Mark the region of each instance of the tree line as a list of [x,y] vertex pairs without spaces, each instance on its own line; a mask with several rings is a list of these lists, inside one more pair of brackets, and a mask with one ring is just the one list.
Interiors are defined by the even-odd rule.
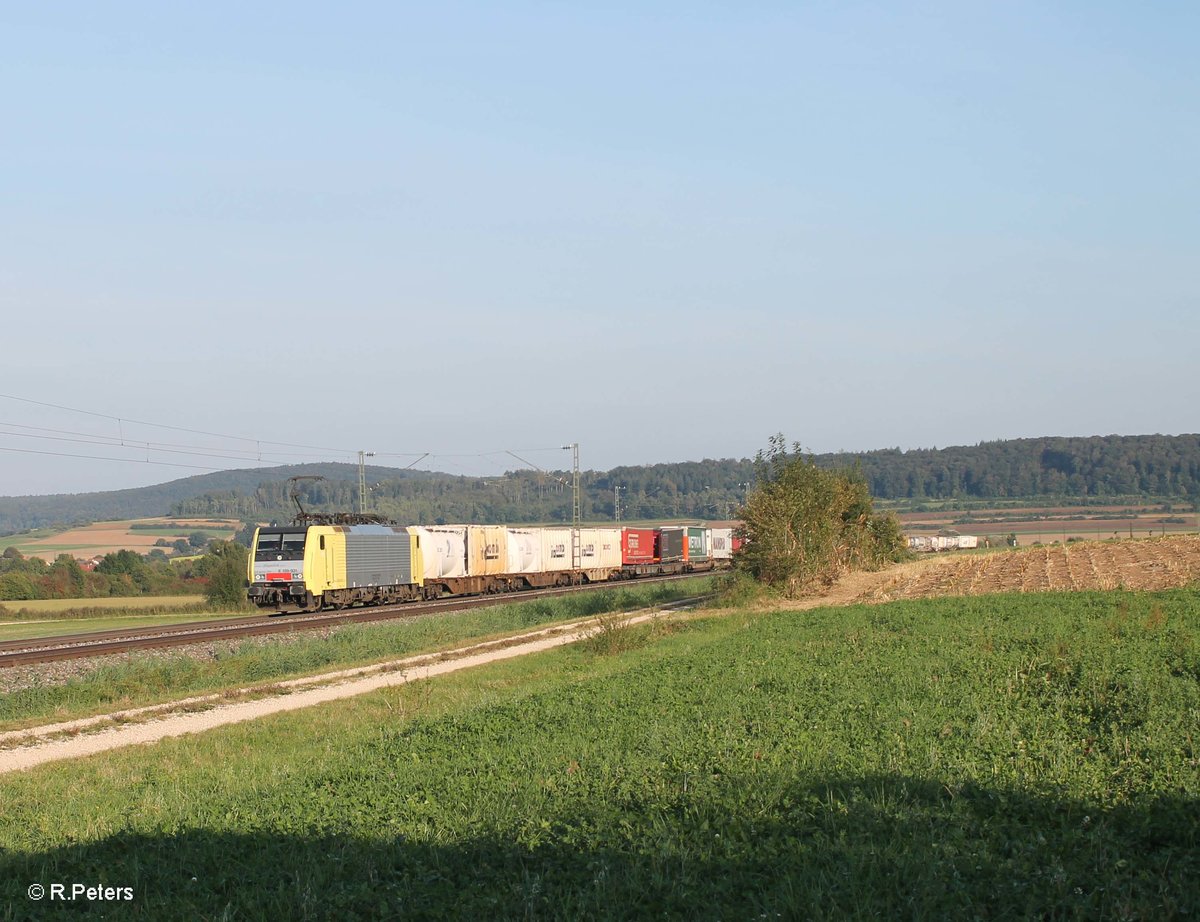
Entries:
[[[1023,439],[983,443],[968,447],[808,455],[811,463],[821,470],[857,469],[872,497],[888,500],[992,500],[1012,498],[1050,498],[1063,502],[1100,502],[1107,498],[1152,496],[1194,503],[1200,500],[1200,435]],[[733,519],[760,475],[753,460],[722,459],[587,471],[581,473],[581,509],[585,521],[614,520],[619,509],[622,520]],[[426,476],[422,478],[384,478],[372,484],[368,509],[401,522],[424,525],[451,522],[568,522],[571,517],[570,473],[520,470],[490,477]],[[175,515],[236,517],[246,520],[289,520],[295,510],[285,481],[262,482],[252,491],[232,490],[207,493],[175,503],[171,510]],[[341,479],[301,484],[302,503],[316,511],[356,510],[359,492],[350,466]]]
[[[204,594],[212,596],[214,586],[220,583],[221,597],[218,601],[243,602],[247,550],[237,542],[214,541],[209,543],[205,555],[172,563],[162,552],[143,555],[131,550],[121,550],[105,554],[92,570],[85,570],[71,554],[61,553],[51,564],[37,557],[24,557],[16,548],[8,547],[0,556],[0,602],[43,599],[76,599]],[[235,583],[236,592],[230,594],[228,586]]]
[[[1100,502],[1106,498],[1150,496],[1193,503],[1200,501],[1200,435],[1056,437],[985,442],[977,445],[937,449],[889,449],[812,455],[812,462],[822,469],[842,469],[857,465],[873,497],[887,500],[975,501],[1017,498],[1052,498],[1060,502]],[[329,481],[304,484],[303,500],[320,512],[357,509],[357,469],[354,465],[329,463],[213,473],[144,488],[101,493],[39,497],[0,497],[0,535],[50,525],[167,514],[232,517],[246,521],[290,519],[294,509],[287,494],[286,478],[296,474],[321,474]],[[570,472],[522,470],[481,478],[368,466],[371,510],[414,524],[461,521],[496,522],[546,522],[571,520]],[[752,459],[708,460],[615,468],[609,471],[584,471],[581,476],[583,516],[590,521],[614,520],[619,502],[622,520],[727,519],[746,496],[756,477]]]

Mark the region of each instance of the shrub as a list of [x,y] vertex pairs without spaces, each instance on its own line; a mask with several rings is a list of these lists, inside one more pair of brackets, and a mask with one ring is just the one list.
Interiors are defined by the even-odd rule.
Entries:
[[748,541],[735,563],[763,583],[782,589],[789,597],[801,594],[820,585],[828,585],[849,570],[875,569],[906,554],[905,542],[895,515],[875,513],[866,481],[858,470],[835,471],[818,468],[810,457],[805,457],[796,443],[790,452],[782,435],[772,437],[767,452],[759,452],[755,460],[757,484],[742,510],[743,532]]

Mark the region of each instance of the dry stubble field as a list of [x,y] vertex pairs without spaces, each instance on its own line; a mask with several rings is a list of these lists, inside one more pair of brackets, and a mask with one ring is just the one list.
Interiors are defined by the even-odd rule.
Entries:
[[1154,539],[1094,542],[1088,541],[978,554],[946,556],[917,562],[889,572],[877,584],[864,589],[853,601],[882,602],[890,600],[991,593],[1128,589],[1158,590],[1182,587],[1200,580],[1200,536],[1183,535]]

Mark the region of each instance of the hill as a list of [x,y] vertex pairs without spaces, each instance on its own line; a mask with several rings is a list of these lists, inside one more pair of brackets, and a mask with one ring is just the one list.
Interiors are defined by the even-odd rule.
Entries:
[[[859,466],[874,496],[884,500],[963,501],[1037,497],[1063,504],[1111,501],[1115,498],[1151,496],[1194,504],[1200,501],[1200,434],[1037,438],[999,441],[939,449],[885,449],[861,453],[832,453],[812,456],[820,467]],[[0,534],[57,524],[171,514],[264,520],[288,518],[295,510],[287,494],[286,479],[298,475],[322,475],[328,482],[302,484],[305,506],[327,511],[351,509],[357,505],[357,467],[351,464],[324,463],[225,471],[195,476],[144,488],[97,493],[0,498]],[[567,472],[512,471],[502,475],[482,478],[368,466],[372,510],[408,522],[427,524],[440,521],[521,522],[566,521],[572,512]],[[582,474],[582,509],[585,520],[614,519],[619,488],[621,520],[681,518],[728,519],[755,478],[754,465],[750,459],[721,459],[587,471]]]
[[[197,496],[230,491],[252,495],[261,483],[276,481],[285,482],[288,477],[299,475],[320,475],[335,480],[357,480],[357,466],[330,462],[284,466],[231,470],[198,475],[146,487],[87,493],[0,497],[0,534],[8,534],[49,525],[65,525],[95,521],[142,518],[169,514],[176,505]],[[368,467],[368,476],[374,480],[412,478],[435,476],[422,471],[404,471],[381,467]]]

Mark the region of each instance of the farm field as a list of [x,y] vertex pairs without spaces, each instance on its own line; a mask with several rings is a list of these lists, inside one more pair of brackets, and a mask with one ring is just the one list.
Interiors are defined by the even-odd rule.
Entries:
[[969,511],[901,512],[898,517],[906,534],[933,534],[942,529],[953,529],[959,533],[993,537],[1001,540],[1010,533],[1015,534],[1020,545],[1047,544],[1072,538],[1091,540],[1161,536],[1200,531],[1200,519],[1195,512],[1168,511],[1155,507],[1104,506],[1072,507],[1047,507],[975,509]]
[[1188,918],[1200,910],[1200,765],[1193,732],[1200,715],[1200,604],[1192,589],[1145,593],[1117,591],[948,598],[797,612],[730,610],[640,628],[589,643],[255,722],[0,777],[1,919],[25,917],[28,884],[84,880],[132,887],[133,900],[101,907],[109,918],[864,918]]
[[[0,604],[0,640],[27,639],[124,627],[148,626],[221,617],[223,613],[206,610],[204,596],[184,595],[179,596],[106,597],[98,598],[9,601]],[[246,615],[244,612],[228,612],[230,616]]]
[[1000,592],[1070,591],[1117,588],[1151,590],[1189,586],[1200,580],[1200,536],[1184,535],[1153,539],[1075,543],[994,551],[983,554],[954,552],[921,564],[898,568],[882,581],[875,580],[855,599],[863,602],[951,595],[975,595]]
[[[39,557],[51,563],[60,553],[69,553],[81,559],[127,549],[143,554],[150,551],[158,540],[184,538],[198,531],[211,537],[230,538],[240,526],[240,522],[201,519],[167,520],[161,518],[94,523],[90,525],[52,533],[44,529],[30,534],[7,536],[0,547],[16,547],[25,557]],[[133,524],[144,526],[161,523],[161,528],[132,528]]]
[[66,599],[10,600],[0,603],[0,620],[5,620],[6,614],[22,610],[30,613],[47,615],[78,608],[103,608],[136,610],[140,608],[201,606],[205,604],[203,595],[178,595],[176,596],[143,596]]
[[[139,628],[196,621],[217,619],[223,617],[222,613],[209,612],[197,613],[183,613],[175,612],[170,614],[101,616],[77,619],[6,621],[0,620],[0,641],[19,640],[53,637],[68,634],[126,628]],[[231,612],[228,617],[244,617],[246,612]]]

